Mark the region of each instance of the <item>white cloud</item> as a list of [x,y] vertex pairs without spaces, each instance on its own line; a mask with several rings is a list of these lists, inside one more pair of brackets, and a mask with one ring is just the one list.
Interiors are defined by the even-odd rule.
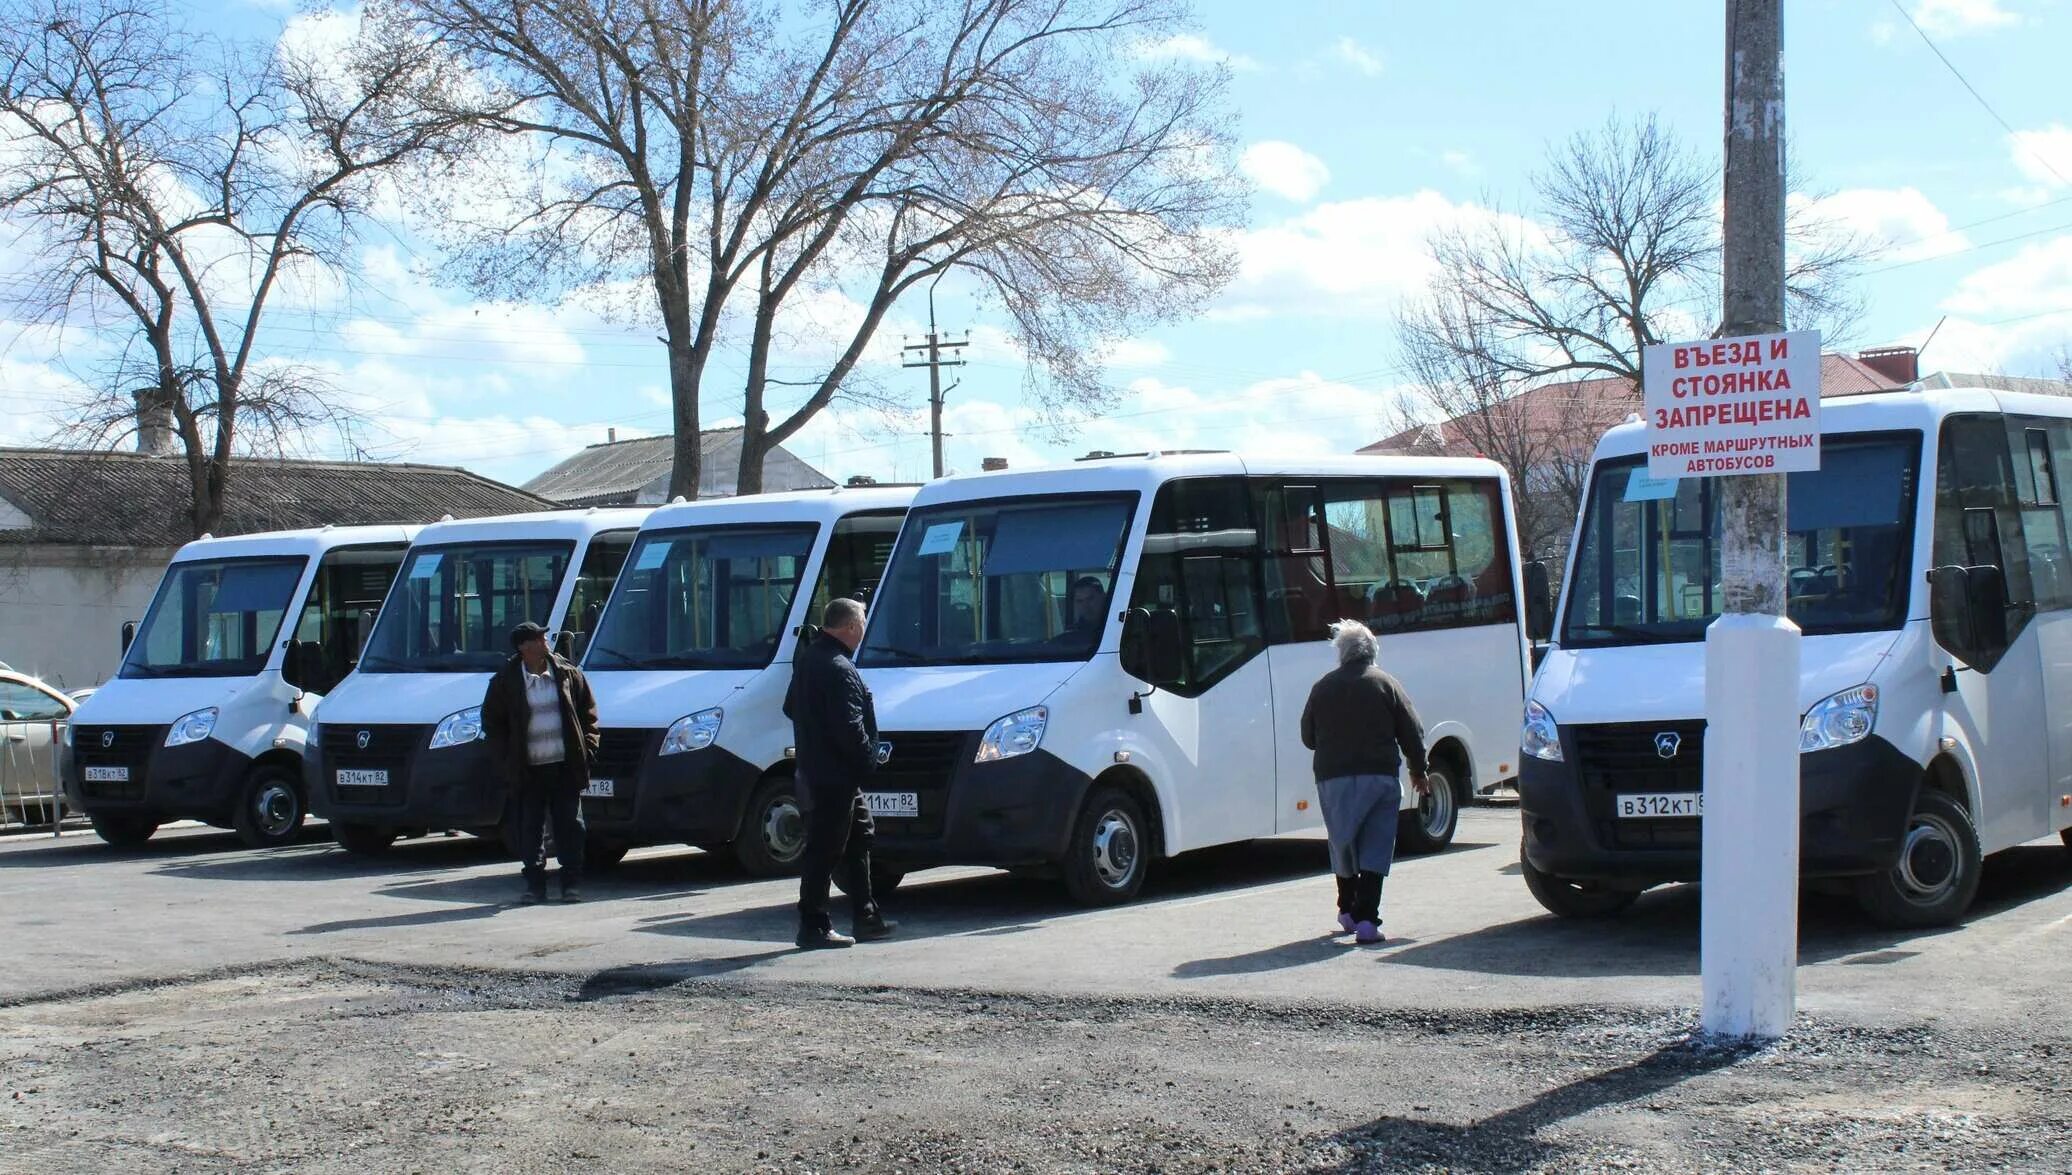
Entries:
[[1238,72],[1254,72],[1261,68],[1259,62],[1248,56],[1224,50],[1200,35],[1184,33],[1173,35],[1157,41],[1147,41],[1137,47],[1138,56],[1149,59],[1166,59],[1177,58],[1213,64],[1224,64]]
[[2035,314],[2062,309],[2072,310],[2072,232],[2024,247],[2015,257],[1976,270],[1961,280],[1955,292],[1942,303],[1943,308],[1958,314],[2012,316]]
[[[1398,308],[1404,297],[1423,289],[1434,270],[1428,244],[1435,230],[1491,219],[1491,212],[1477,205],[1454,203],[1435,191],[1425,190],[1409,196],[1371,197],[1320,204],[1286,220],[1238,234],[1233,241],[1240,258],[1240,275],[1210,315],[1230,322],[1279,314],[1323,315],[1382,319]],[[1511,231],[1536,231],[1529,222],[1506,216],[1503,223]]]
[[2000,0],[1919,0],[1912,8],[1912,16],[1925,32],[1936,37],[1950,37],[1987,32],[2019,24],[2022,17],[2004,8]]
[[1379,56],[1364,47],[1348,35],[1338,38],[1332,53],[1341,61],[1351,66],[1363,75],[1370,77],[1378,76],[1383,70],[1383,63]]
[[1964,233],[1951,231],[1949,219],[1927,196],[1911,186],[1897,189],[1848,189],[1811,201],[1797,194],[1792,197],[1793,210],[1807,213],[1813,222],[1831,231],[1858,237],[1874,245],[1885,260],[1908,261],[1960,252],[1970,244]]
[[2072,186],[2072,127],[2054,123],[2046,128],[2015,132],[2009,138],[2014,164],[2027,180],[2044,189]]
[[1242,173],[1260,187],[1284,198],[1299,203],[1308,203],[1329,180],[1329,170],[1321,160],[1294,144],[1282,141],[1269,140],[1252,144],[1240,155],[1239,166]]

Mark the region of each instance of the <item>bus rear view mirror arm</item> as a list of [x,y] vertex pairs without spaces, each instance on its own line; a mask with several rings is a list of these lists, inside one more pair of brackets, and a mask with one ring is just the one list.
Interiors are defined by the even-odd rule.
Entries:
[[1988,672],[2008,650],[2007,599],[2004,577],[1999,566],[1949,566],[1936,567],[1929,572],[1931,626],[1936,642],[1970,668]]

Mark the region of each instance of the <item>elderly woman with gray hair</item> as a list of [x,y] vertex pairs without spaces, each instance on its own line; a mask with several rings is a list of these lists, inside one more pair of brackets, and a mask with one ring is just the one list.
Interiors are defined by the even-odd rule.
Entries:
[[1344,619],[1330,630],[1340,664],[1314,683],[1299,724],[1304,745],[1314,752],[1313,763],[1338,893],[1338,928],[1363,944],[1382,942],[1380,907],[1382,884],[1392,864],[1402,792],[1399,771],[1407,760],[1412,784],[1421,796],[1426,790],[1427,759],[1422,726],[1401,683],[1376,665],[1377,639],[1365,625]]

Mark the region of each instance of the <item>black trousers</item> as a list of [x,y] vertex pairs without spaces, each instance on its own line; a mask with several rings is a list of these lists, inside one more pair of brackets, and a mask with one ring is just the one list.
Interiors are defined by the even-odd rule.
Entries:
[[1356,921],[1380,922],[1379,908],[1385,875],[1370,871],[1361,871],[1354,877],[1336,876],[1338,911],[1351,915]]
[[580,789],[568,786],[562,779],[562,764],[529,765],[524,781],[513,796],[519,807],[519,828],[523,876],[530,891],[543,895],[546,883],[546,823],[551,817],[554,845],[560,868],[561,883],[564,889],[581,884],[584,872],[585,833]]
[[851,897],[852,921],[861,923],[879,912],[871,890],[869,861],[875,828],[867,804],[856,786],[819,788],[801,779],[798,796],[805,810],[806,832],[798,907],[801,931],[831,930],[832,926],[828,911],[831,880],[838,862],[845,870],[845,886]]

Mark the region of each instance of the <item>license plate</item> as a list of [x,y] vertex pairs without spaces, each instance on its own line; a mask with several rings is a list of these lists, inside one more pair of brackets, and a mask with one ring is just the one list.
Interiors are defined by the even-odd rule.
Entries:
[[900,818],[917,818],[919,814],[918,793],[910,792],[891,793],[877,792],[865,792],[863,796],[872,815],[877,817]]
[[95,782],[126,782],[129,778],[129,769],[125,766],[89,766],[84,769],[84,780]]
[[595,798],[613,798],[615,794],[615,780],[609,779],[592,779],[582,794],[586,797]]
[[336,781],[339,786],[350,787],[386,787],[389,781],[389,772],[385,769],[339,769],[336,774]]
[[1702,793],[1651,793],[1647,794],[1624,794],[1616,796],[1617,814],[1620,818],[1691,818],[1702,817]]

